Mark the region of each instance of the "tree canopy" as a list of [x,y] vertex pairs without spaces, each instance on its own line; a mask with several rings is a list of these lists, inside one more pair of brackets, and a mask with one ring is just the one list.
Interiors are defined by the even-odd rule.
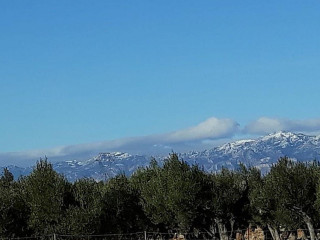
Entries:
[[126,233],[149,231],[158,231],[170,233],[183,232],[193,232],[196,238],[202,232],[206,233],[207,238],[213,238],[218,235],[221,240],[227,240],[235,237],[235,230],[244,229],[253,225],[268,229],[275,240],[279,240],[280,227],[288,229],[308,228],[312,240],[316,239],[314,228],[319,228],[320,212],[320,195],[319,174],[320,168],[318,162],[303,163],[284,157],[271,167],[270,171],[263,176],[258,168],[248,167],[241,164],[237,170],[222,169],[221,171],[209,173],[204,171],[197,165],[190,166],[173,152],[163,163],[152,159],[148,167],[140,168],[131,177],[121,174],[113,178],[98,182],[89,178],[81,179],[75,182],[68,182],[65,177],[57,173],[47,159],[40,159],[29,176],[15,180],[9,170],[5,168],[0,178],[0,237],[19,237],[48,235],[53,233],[78,235],[93,234]]

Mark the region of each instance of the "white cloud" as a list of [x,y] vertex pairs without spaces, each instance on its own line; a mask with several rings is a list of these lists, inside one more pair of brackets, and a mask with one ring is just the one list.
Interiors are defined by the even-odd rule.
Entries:
[[288,119],[274,118],[262,117],[258,119],[245,126],[243,132],[249,134],[265,134],[274,132],[279,131],[284,131],[305,132],[307,133],[320,131],[320,119],[293,120]]
[[167,133],[121,139],[92,143],[64,146],[48,149],[33,150],[21,152],[4,153],[0,153],[0,166],[4,166],[12,164],[22,166],[33,165],[41,157],[47,156],[51,162],[66,160],[84,160],[96,155],[100,152],[108,152],[119,151],[128,152],[132,154],[147,154],[152,155],[163,154],[167,154],[172,150],[179,152],[187,151],[191,150],[208,149],[223,142],[230,141],[233,136],[237,135],[237,138],[243,137],[247,137],[252,134],[266,134],[282,130],[286,131],[301,132],[312,134],[316,133],[320,134],[320,119],[295,120],[276,118],[262,117],[248,124],[239,132],[239,124],[235,121],[231,119],[221,119],[212,117],[195,126]]
[[238,130],[239,124],[233,120],[229,119],[220,119],[212,117],[197,125],[186,129],[180,130],[164,135],[164,140],[168,142],[179,142],[199,140],[208,139],[216,139],[228,137],[233,136]]
[[124,151],[136,154],[160,154],[158,153],[168,154],[171,149],[175,151],[183,151],[192,150],[189,144],[196,146],[201,145],[203,140],[210,139],[217,140],[229,137],[231,137],[238,132],[239,124],[230,119],[220,119],[212,117],[197,125],[189,128],[162,134],[128,138],[94,143],[63,146],[50,149],[35,150],[13,153],[0,153],[0,166],[8,165],[8,162],[13,164],[24,165],[32,165],[41,157],[47,156],[50,161],[53,162],[61,160],[69,160],[76,159],[80,160],[89,158],[101,152]]

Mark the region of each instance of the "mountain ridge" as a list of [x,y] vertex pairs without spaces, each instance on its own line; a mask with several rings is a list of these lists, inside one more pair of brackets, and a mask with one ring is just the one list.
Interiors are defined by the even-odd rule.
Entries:
[[[272,164],[276,163],[279,158],[283,156],[287,156],[296,161],[309,161],[317,159],[320,154],[320,136],[311,136],[300,133],[295,133],[283,131],[279,131],[256,139],[251,139],[239,140],[223,144],[204,151],[191,151],[184,153],[178,153],[179,157],[190,164],[197,164],[206,171],[210,172],[220,170],[223,166],[234,170],[238,166],[240,162],[247,166],[251,166],[259,168],[263,173],[267,172]],[[53,163],[53,166],[56,171],[66,176],[69,181],[75,181],[80,178],[93,178],[98,181],[107,179],[120,173],[124,173],[130,175],[140,167],[144,167],[148,166],[153,156],[143,155],[132,155],[128,153],[118,152],[107,153],[103,152],[91,158],[83,161],[70,160]],[[27,175],[31,172],[33,168],[22,168],[10,165],[6,167],[12,172],[16,178],[20,175]],[[161,164],[166,157],[160,157],[155,157]]]

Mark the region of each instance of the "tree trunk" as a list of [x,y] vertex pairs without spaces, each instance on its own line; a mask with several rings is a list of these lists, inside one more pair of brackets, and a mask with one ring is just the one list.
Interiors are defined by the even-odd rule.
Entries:
[[227,229],[225,224],[223,223],[221,219],[215,219],[216,225],[217,223],[220,239],[221,240],[229,240]]
[[214,239],[216,231],[215,225],[210,225],[209,229],[203,229],[210,235],[211,239]]
[[232,239],[232,235],[233,233],[235,220],[233,218],[230,220],[231,230],[229,235],[229,239]]
[[300,208],[298,207],[294,207],[294,210],[298,211],[300,215],[303,219],[307,226],[309,231],[310,237],[311,240],[315,240],[317,239],[315,233],[314,228],[311,217],[308,216],[306,212],[305,212]]
[[311,219],[306,213],[302,212],[303,219],[307,225],[309,231],[310,237],[311,240],[316,240],[316,237],[313,224],[312,225],[312,221]]
[[273,240],[280,240],[280,237],[278,232],[277,229],[272,226],[268,224],[269,225],[267,225],[270,232],[272,236]]

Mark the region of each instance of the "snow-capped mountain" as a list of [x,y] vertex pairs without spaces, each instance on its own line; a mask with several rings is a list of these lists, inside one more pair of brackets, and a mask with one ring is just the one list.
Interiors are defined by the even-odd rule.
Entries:
[[223,166],[234,169],[240,162],[245,164],[247,166],[255,166],[259,168],[264,172],[268,171],[268,170],[272,164],[277,162],[280,157],[287,156],[294,160],[305,161],[309,161],[319,159],[320,155],[320,136],[309,136],[302,134],[297,134],[289,132],[283,132],[283,131],[272,134],[253,140],[242,140],[224,144],[220,146],[200,152],[192,152],[184,154],[180,156],[188,162],[196,162],[200,165],[203,165],[205,170],[210,171],[214,171],[219,170]]
[[[248,166],[255,166],[259,168],[264,172],[268,171],[271,165],[276,162],[281,156],[287,156],[295,160],[304,161],[309,161],[319,159],[320,153],[320,136],[310,136],[302,134],[297,134],[289,132],[278,132],[253,140],[241,140],[229,143],[203,151],[193,151],[179,154],[180,158],[191,164],[197,164],[207,171],[216,171],[220,169],[224,166],[233,169],[241,162]],[[77,179],[85,177],[91,177],[97,180],[103,180],[114,176],[120,173],[124,173],[130,175],[140,167],[143,167],[148,165],[152,157],[144,155],[131,155],[127,153],[115,152],[113,153],[102,153],[92,158],[85,161],[79,161],[75,160],[60,162],[53,164],[54,169],[58,172],[66,176],[69,181],[74,181]],[[25,175],[31,172],[33,168],[21,168],[13,166],[8,166],[9,170],[16,176]],[[156,157],[161,163],[166,157]]]
[[132,174],[136,170],[140,167],[146,166],[149,164],[150,158],[146,156],[135,155],[131,155],[127,153],[115,152],[113,153],[99,153],[99,155],[85,161],[80,161],[75,160],[56,163],[53,166],[56,171],[65,175],[69,181],[73,181],[77,179],[87,177],[91,177],[97,180],[104,180],[115,176],[120,173],[124,173],[128,175]]

